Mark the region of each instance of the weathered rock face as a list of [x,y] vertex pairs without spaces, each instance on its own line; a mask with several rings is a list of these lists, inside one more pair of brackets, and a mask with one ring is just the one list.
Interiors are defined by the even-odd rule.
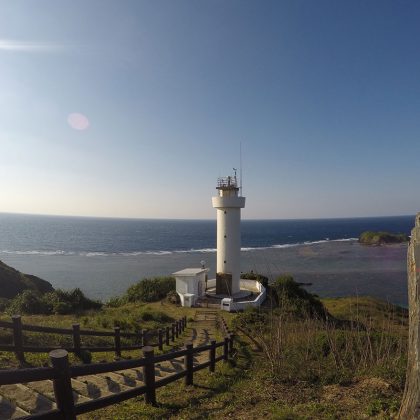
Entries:
[[52,292],[54,289],[50,283],[33,275],[24,274],[0,261],[0,298],[6,298],[11,299],[20,293],[27,289],[43,293]]
[[420,419],[420,213],[417,213],[415,224],[408,249],[407,258],[408,286],[409,316],[409,334],[408,361],[405,390],[399,415],[399,419]]

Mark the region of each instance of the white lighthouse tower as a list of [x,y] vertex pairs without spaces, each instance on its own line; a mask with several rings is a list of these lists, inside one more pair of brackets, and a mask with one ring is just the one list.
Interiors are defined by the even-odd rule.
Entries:
[[216,286],[216,294],[222,294],[233,295],[240,292],[240,261],[241,239],[240,223],[241,217],[241,208],[245,208],[245,197],[238,195],[240,189],[237,182],[236,171],[234,176],[223,177],[218,179],[217,184],[218,196],[212,198],[212,206],[217,209],[217,263]]

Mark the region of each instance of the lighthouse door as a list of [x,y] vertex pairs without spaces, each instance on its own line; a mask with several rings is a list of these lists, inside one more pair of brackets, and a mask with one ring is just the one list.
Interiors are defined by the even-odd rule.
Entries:
[[202,283],[199,279],[198,284],[198,295],[199,297],[202,296],[203,292],[202,289]]

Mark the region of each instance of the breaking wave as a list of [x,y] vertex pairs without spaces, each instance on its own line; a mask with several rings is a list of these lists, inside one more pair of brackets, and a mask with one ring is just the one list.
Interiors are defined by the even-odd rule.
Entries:
[[[163,256],[173,254],[200,253],[217,253],[217,248],[206,248],[196,249],[192,248],[187,250],[169,250],[145,251],[123,252],[84,251],[45,250],[0,250],[0,254],[24,255],[45,256],[73,256],[96,257],[121,256],[130,257],[144,255],[148,255]],[[242,247],[241,251],[245,252],[254,251],[261,251],[271,249],[279,249],[296,247],[301,246],[310,246],[324,243],[335,242],[350,242],[357,241],[357,238],[350,238],[332,239],[326,238],[322,240],[282,244],[275,244],[270,246],[248,247]]]

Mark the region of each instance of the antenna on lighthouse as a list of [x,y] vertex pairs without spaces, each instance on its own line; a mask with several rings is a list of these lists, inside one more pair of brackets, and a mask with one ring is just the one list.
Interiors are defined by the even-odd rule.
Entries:
[[240,169],[239,167],[240,175],[240,194],[238,195],[242,196],[242,144],[240,141]]

